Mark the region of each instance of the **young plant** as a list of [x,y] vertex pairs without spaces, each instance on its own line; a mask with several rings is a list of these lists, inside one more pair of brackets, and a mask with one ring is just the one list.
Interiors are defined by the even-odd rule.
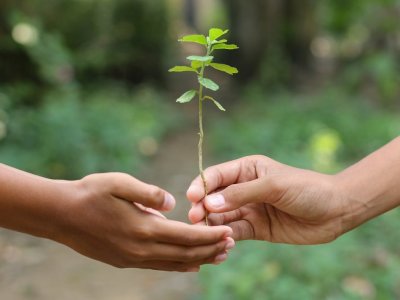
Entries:
[[[208,100],[210,102],[214,103],[219,110],[225,111],[224,107],[216,100],[205,93],[205,89],[215,92],[219,90],[219,85],[212,80],[205,77],[205,70],[210,67],[216,70],[232,75],[237,74],[238,70],[234,67],[224,64],[214,62],[213,51],[226,50],[233,50],[238,49],[238,46],[234,44],[228,44],[227,39],[221,38],[228,33],[228,30],[224,30],[217,28],[210,28],[208,36],[202,35],[187,35],[178,40],[180,42],[184,42],[195,43],[201,45],[205,48],[205,55],[203,56],[192,55],[187,57],[187,59],[190,63],[190,65],[184,66],[176,66],[170,69],[169,72],[187,72],[194,73],[198,80],[199,85],[197,89],[193,89],[186,92],[176,100],[179,103],[187,103],[194,99],[197,95],[198,103],[199,137],[198,150],[198,155],[199,171],[204,185],[205,195],[208,195],[207,183],[204,175],[203,166],[203,143],[204,139],[203,120],[203,103]],[[208,217],[206,213],[205,221],[208,226]]]

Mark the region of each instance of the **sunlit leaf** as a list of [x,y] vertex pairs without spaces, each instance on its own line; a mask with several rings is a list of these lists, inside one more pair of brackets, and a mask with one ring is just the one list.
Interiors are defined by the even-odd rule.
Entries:
[[221,39],[223,40],[215,40],[211,43],[214,44],[226,43],[229,42],[225,39]]
[[207,41],[205,36],[203,35],[187,35],[178,40],[178,41],[183,42],[190,42],[197,43],[203,45],[207,45]]
[[176,100],[176,102],[181,103],[186,103],[191,101],[195,96],[197,92],[196,90],[191,90],[186,92]]
[[197,73],[196,69],[192,68],[193,67],[183,66],[176,66],[174,67],[170,69],[169,68],[169,72],[195,72]]
[[200,84],[206,88],[211,90],[213,91],[217,91],[219,90],[219,86],[213,81],[211,79],[198,77],[198,80]]
[[197,70],[198,69],[202,67],[203,63],[199,61],[191,61],[191,66],[192,68]]
[[227,44],[223,43],[221,44],[217,44],[212,47],[212,50],[235,50],[240,48],[237,45],[233,44]]
[[209,37],[211,41],[211,42],[215,40],[229,32],[229,30],[223,30],[219,28],[211,28],[209,31]]
[[212,56],[191,56],[187,57],[188,60],[201,62],[205,62],[212,61],[214,57]]
[[213,101],[213,102],[218,108],[219,109],[222,111],[226,111],[224,107],[216,100],[213,98],[209,96],[205,96],[204,99],[207,99]]
[[238,69],[234,67],[224,64],[215,63],[211,63],[210,66],[219,71],[225,72],[226,73],[230,75],[236,74],[238,73]]

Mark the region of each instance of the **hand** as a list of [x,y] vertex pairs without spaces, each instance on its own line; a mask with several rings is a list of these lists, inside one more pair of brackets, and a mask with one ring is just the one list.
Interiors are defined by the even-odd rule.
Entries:
[[175,200],[170,194],[155,186],[145,184],[126,174],[112,173],[91,175],[75,182],[59,182],[67,185],[74,196],[63,208],[62,224],[59,230],[60,234],[53,238],[84,255],[117,267],[130,267],[174,271],[198,271],[199,266],[206,263],[219,263],[226,259],[228,250],[234,246],[234,242],[229,236],[233,234],[229,227],[223,226],[209,228],[201,226],[195,226],[175,221],[168,220],[156,210],[171,210],[175,204]]
[[194,223],[202,222],[205,217],[205,208],[210,212],[209,221],[211,225],[229,225],[233,230],[233,239],[238,240],[254,239],[280,243],[301,244],[316,244],[330,242],[343,233],[342,222],[343,209],[346,199],[335,184],[335,177],[295,168],[282,164],[263,156],[250,156],[208,168],[205,172],[205,176],[210,195],[203,199],[204,195],[203,183],[200,177],[195,179],[188,190],[187,195],[193,206],[189,213],[189,219]]

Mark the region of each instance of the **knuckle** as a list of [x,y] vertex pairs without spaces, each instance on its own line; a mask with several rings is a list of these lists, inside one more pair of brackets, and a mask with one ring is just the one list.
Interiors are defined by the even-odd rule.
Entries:
[[242,189],[236,187],[238,187],[237,183],[226,188],[223,193],[226,200],[228,206],[235,206],[235,202],[238,202],[242,197]]
[[148,240],[152,239],[154,234],[152,229],[149,225],[145,224],[141,224],[141,225],[135,227],[132,233],[132,235],[140,239],[147,240]]
[[146,260],[146,259],[148,255],[147,251],[145,251],[143,247],[134,247],[130,249],[130,256],[132,256],[133,257],[135,261],[142,261]]

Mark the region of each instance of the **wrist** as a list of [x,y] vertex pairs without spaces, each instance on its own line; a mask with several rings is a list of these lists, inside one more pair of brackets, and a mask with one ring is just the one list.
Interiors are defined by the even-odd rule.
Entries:
[[368,204],[370,199],[360,194],[359,185],[357,178],[352,177],[345,173],[340,173],[333,176],[336,188],[342,200],[341,209],[340,219],[341,225],[341,231],[340,235],[352,230],[368,220],[367,216],[368,214]]
[[397,139],[350,167],[335,176],[336,184],[344,198],[342,223],[344,232],[349,231],[373,218],[378,216],[400,205],[400,190],[398,187],[398,178],[400,178],[400,170],[394,166],[400,165],[400,159],[397,153],[400,145],[400,140]]
[[84,198],[85,190],[82,180],[71,181],[61,180],[54,180],[52,183],[55,191],[57,191],[59,196],[56,200],[52,202],[52,206],[49,210],[50,220],[48,225],[49,229],[46,233],[45,237],[60,243],[67,244],[72,231],[77,227],[76,225],[80,218],[79,216],[82,215],[81,206],[80,204]]

